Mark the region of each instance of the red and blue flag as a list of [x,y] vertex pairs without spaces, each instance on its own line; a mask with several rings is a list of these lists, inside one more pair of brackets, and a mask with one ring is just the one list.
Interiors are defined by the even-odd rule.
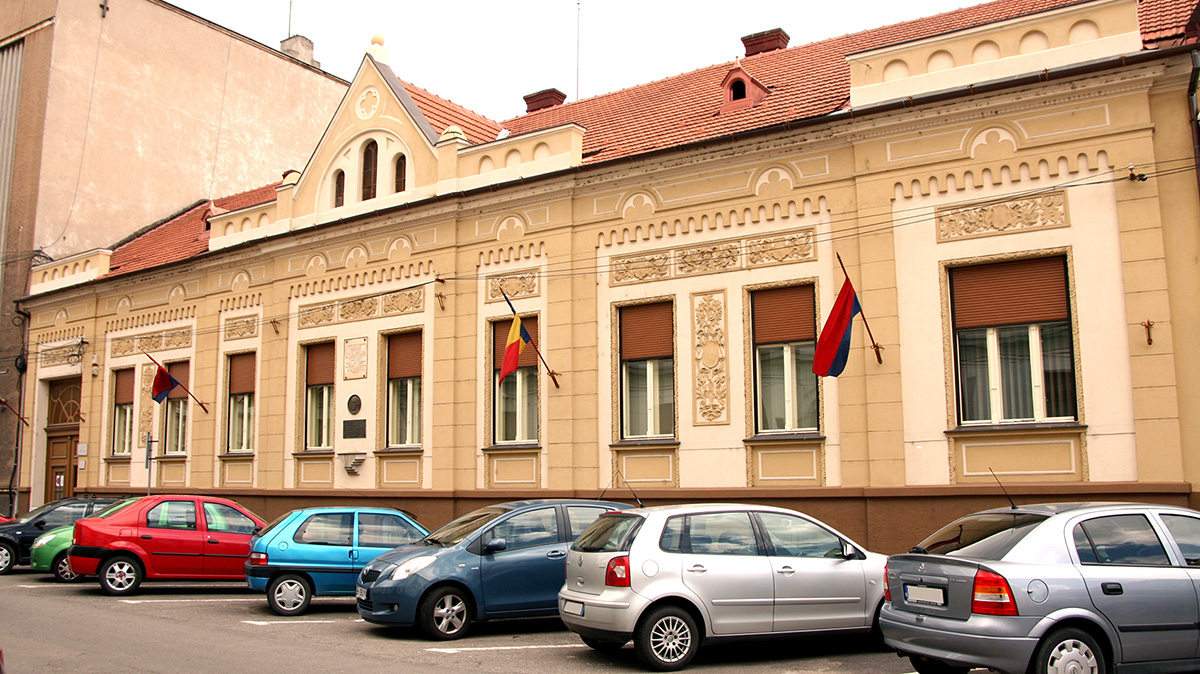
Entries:
[[854,316],[862,312],[850,279],[846,278],[816,344],[812,371],[819,376],[839,376],[845,368],[851,341],[851,329]]
[[505,299],[513,313],[513,319],[507,339],[500,370],[500,377],[498,381],[502,382],[507,375],[515,371],[518,367],[520,356],[524,349],[532,340],[531,336],[523,325],[513,306],[507,296],[502,290]]
[[172,390],[181,384],[167,370],[159,364],[152,386],[152,396],[155,402],[162,403],[170,392]]

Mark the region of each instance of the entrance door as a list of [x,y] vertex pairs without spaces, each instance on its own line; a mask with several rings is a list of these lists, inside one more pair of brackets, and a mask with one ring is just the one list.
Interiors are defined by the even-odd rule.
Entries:
[[76,471],[77,466],[75,457],[78,435],[49,436],[47,451],[47,470],[46,501],[53,501],[74,495]]

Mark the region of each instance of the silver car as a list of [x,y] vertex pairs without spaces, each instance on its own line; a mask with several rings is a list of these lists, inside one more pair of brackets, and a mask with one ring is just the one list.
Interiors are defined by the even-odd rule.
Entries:
[[1044,674],[1057,672],[1107,674],[1116,670],[1169,672],[1200,671],[1200,603],[1196,597],[1200,577],[1200,513],[1186,508],[1140,504],[1045,504],[988,510],[963,517],[930,536],[908,554],[889,557],[887,570],[888,600],[879,620],[887,644],[907,656],[920,674],[964,673],[977,666],[1009,674]]
[[568,553],[566,582],[559,594],[559,617],[592,648],[602,651],[619,649],[632,638],[641,663],[655,671],[679,670],[687,665],[703,642],[722,638],[835,630],[871,632],[882,604],[885,557],[868,551],[816,519],[791,510],[758,505],[694,504],[633,509],[601,515],[575,542]]

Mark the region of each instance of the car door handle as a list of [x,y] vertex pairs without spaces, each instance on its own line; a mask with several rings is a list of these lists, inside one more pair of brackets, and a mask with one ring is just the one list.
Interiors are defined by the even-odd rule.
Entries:
[[552,559],[558,559],[566,557],[566,552],[561,550],[550,550],[546,555],[547,558]]
[[220,544],[219,540],[214,538],[210,538],[206,541],[210,544]]
[[780,568],[776,572],[780,574],[786,575],[790,575],[796,572],[791,566],[785,566]]
[[702,574],[708,570],[704,566],[699,564],[696,564],[687,570],[692,573]]
[[153,536],[148,534],[145,534],[140,536],[141,539],[149,540],[153,540]]
[[1120,583],[1112,582],[1101,583],[1102,594],[1115,596],[1116,595],[1123,595],[1123,588]]

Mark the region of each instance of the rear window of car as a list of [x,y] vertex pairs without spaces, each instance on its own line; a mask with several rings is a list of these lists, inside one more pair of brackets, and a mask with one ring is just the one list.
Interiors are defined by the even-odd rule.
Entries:
[[988,560],[1000,560],[1039,523],[1047,519],[1046,515],[1031,513],[1006,513],[990,512],[971,515],[960,519],[943,528],[920,543],[918,547],[928,554],[967,557]]
[[581,552],[613,552],[627,550],[634,534],[640,526],[643,520],[640,516],[615,513],[601,515],[582,533],[572,546],[573,550]]

